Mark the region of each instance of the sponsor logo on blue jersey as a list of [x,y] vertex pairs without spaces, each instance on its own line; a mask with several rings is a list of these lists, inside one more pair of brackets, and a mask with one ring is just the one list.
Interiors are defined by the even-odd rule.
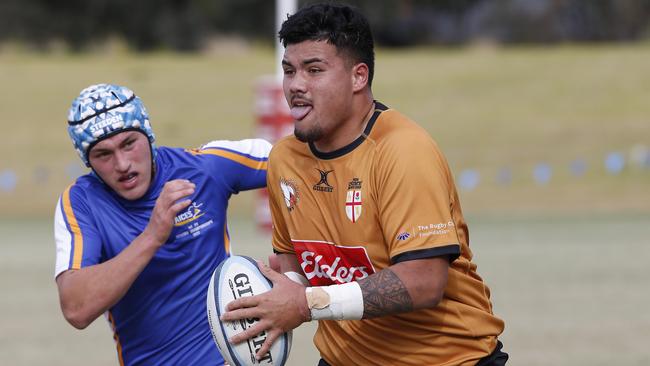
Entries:
[[204,204],[202,203],[197,204],[196,202],[192,202],[190,206],[186,210],[175,217],[174,222],[176,227],[182,226],[187,224],[195,220],[204,215],[204,214],[200,208]]

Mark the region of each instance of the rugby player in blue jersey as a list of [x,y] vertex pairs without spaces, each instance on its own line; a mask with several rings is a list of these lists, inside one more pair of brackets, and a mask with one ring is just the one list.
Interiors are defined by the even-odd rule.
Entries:
[[104,313],[113,330],[120,364],[133,365],[218,365],[224,362],[213,342],[206,318],[205,294],[212,270],[230,254],[226,209],[230,196],[240,191],[265,187],[267,159],[271,145],[264,140],[214,141],[195,149],[157,147],[146,110],[140,98],[126,87],[99,83],[84,89],[73,102],[68,115],[68,131],[77,152],[91,172],[78,178],[59,198],[55,212],[56,269],[55,274],[63,316],[76,328],[83,329]]

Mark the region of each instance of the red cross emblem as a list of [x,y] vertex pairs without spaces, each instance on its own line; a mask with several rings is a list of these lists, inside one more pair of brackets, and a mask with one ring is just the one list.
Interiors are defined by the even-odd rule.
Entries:
[[345,208],[348,219],[355,223],[356,223],[361,215],[362,211],[362,207],[361,190],[348,190],[347,195],[346,202],[346,206]]

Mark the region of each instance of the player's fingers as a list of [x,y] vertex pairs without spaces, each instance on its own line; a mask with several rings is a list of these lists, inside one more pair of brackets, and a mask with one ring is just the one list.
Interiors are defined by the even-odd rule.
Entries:
[[194,183],[188,180],[182,179],[175,179],[177,180],[173,180],[166,182],[163,186],[161,193],[162,193],[179,190],[191,187],[193,187],[196,185]]
[[[160,213],[164,213],[166,216],[169,210],[176,210],[170,213],[175,215],[180,209],[188,207],[184,202],[194,192],[193,189],[189,189],[185,191],[168,192],[160,195],[156,202],[155,207]],[[177,204],[182,202],[181,206],[185,207],[172,207]]]
[[245,297],[231,302],[227,304],[225,309],[226,311],[222,316],[222,320],[228,320],[230,321],[245,318],[249,318],[258,316],[259,311],[254,307],[258,305],[257,299],[253,299],[253,297]]
[[260,301],[260,294],[256,296],[247,296],[234,300],[226,305],[226,310],[231,310],[243,308],[251,308],[259,305]]
[[195,185],[195,184],[188,180],[182,179],[175,179],[177,180],[172,180],[165,183],[161,192],[161,195],[164,194],[174,191],[176,191],[192,187],[196,186]]
[[173,215],[175,215],[182,210],[186,208],[190,205],[192,201],[189,199],[185,199],[187,200],[183,200],[176,203],[170,207],[170,210]]
[[267,336],[265,341],[262,345],[258,352],[256,354],[256,359],[259,360],[270,351],[271,347],[275,341],[282,333],[280,330],[276,329],[267,332]]
[[193,184],[190,180],[186,179],[176,179],[168,181],[165,184],[166,187],[168,187],[172,188],[176,186],[180,186],[189,184]]
[[267,327],[264,322],[258,321],[255,325],[248,328],[244,331],[230,338],[229,342],[233,344],[237,344],[254,337],[265,331]]
[[180,189],[175,190],[171,190],[161,193],[161,197],[168,206],[171,206],[173,203],[194,193],[195,187],[191,186],[187,186],[189,187],[184,187]]
[[275,271],[261,261],[257,261],[260,272],[268,279],[272,282],[274,283],[279,280],[283,279],[287,276],[285,276]]

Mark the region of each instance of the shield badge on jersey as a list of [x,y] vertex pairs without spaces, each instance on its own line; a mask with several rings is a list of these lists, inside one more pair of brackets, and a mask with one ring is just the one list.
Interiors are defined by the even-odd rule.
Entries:
[[298,189],[295,183],[291,180],[287,180],[283,178],[280,178],[280,186],[282,193],[284,197],[284,201],[290,213],[296,206],[299,200],[300,196]]
[[348,190],[347,194],[346,203],[346,214],[349,220],[356,223],[361,215],[362,211],[362,199],[361,190]]

